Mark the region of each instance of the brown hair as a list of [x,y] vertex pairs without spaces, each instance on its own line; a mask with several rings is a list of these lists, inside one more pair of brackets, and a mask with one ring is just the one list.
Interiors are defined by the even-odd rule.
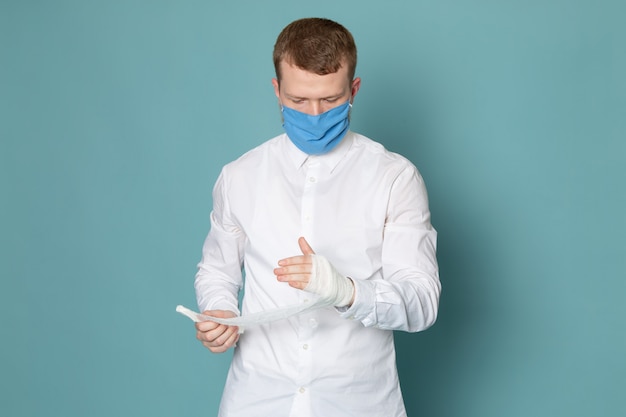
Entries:
[[274,47],[273,58],[277,78],[280,82],[280,62],[284,61],[301,69],[320,75],[324,75],[337,72],[345,62],[350,80],[354,79],[357,57],[357,52],[354,40],[350,32],[340,24],[328,19],[320,18],[305,18],[293,22],[286,26],[279,35]]

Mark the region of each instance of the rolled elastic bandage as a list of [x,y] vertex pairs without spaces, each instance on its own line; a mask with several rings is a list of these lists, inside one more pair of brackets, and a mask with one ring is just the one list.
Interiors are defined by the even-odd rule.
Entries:
[[350,279],[338,273],[331,263],[324,257],[320,255],[311,255],[312,259],[312,268],[310,280],[304,290],[320,295],[319,296],[327,303],[336,307],[343,307],[348,305],[352,300],[354,292],[354,285]]

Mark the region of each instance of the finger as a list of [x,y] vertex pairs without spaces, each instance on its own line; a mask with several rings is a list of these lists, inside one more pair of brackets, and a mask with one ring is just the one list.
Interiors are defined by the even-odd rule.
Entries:
[[214,353],[222,353],[226,351],[231,347],[238,341],[239,337],[238,327],[234,326],[230,326],[225,333],[218,338],[212,342],[207,342],[202,344]]
[[222,345],[230,338],[232,334],[238,334],[238,326],[233,326],[219,325],[216,329],[207,332],[197,331],[197,339],[201,341],[205,346],[210,347],[218,347]]
[[196,334],[197,339],[204,343],[212,343],[226,330],[226,326],[220,325],[213,330],[207,331],[198,330]]
[[277,279],[279,282],[296,283],[303,283],[305,286],[310,280],[310,274],[289,274],[287,275],[277,275]]
[[203,342],[203,345],[212,352],[215,353],[222,353],[228,350],[229,346],[221,345],[217,345],[217,346],[211,343],[205,342]]
[[210,342],[214,342],[216,340],[228,330],[229,326],[215,323],[213,324],[218,324],[214,328],[210,328],[207,330],[203,330],[201,325],[197,333],[197,338],[202,341]]
[[309,255],[299,255],[279,260],[277,264],[281,266],[296,265],[303,265],[310,264],[312,263]]
[[240,334],[239,333],[238,329],[236,329],[236,330],[225,343],[228,347],[229,348],[233,346],[238,342]]
[[235,345],[239,338],[239,334],[238,333],[234,333],[224,344],[220,345],[211,345],[202,343],[212,352],[215,353],[223,353],[225,352],[233,346]]
[[304,237],[299,237],[298,242],[300,249],[304,255],[310,255],[315,254],[315,253],[308,243]]
[[300,275],[296,276],[280,276],[277,278],[279,282],[286,283],[294,288],[303,289],[307,287],[309,283],[309,275]]
[[196,322],[195,325],[196,329],[201,332],[208,332],[214,330],[218,327],[220,326],[220,324],[212,321],[204,321],[202,322]]
[[300,290],[304,290],[308,285],[308,280],[307,282],[301,281],[289,281],[288,284],[290,287],[295,288]]
[[308,263],[309,264],[293,264],[279,267],[274,269],[273,273],[277,276],[289,275],[298,274],[310,274],[312,270],[312,264]]
[[228,326],[223,333],[219,335],[216,339],[213,340],[212,345],[218,347],[218,346],[222,346],[228,344],[228,341],[232,339],[234,334],[235,336],[238,332],[238,328],[234,326]]

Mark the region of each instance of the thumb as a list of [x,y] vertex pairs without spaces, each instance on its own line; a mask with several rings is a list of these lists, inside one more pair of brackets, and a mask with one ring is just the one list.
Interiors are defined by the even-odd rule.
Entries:
[[308,243],[304,237],[300,237],[298,240],[298,243],[301,250],[304,255],[310,255],[315,254],[315,253]]

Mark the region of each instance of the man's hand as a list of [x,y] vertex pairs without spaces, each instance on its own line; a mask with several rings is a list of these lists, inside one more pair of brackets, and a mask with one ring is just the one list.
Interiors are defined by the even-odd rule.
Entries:
[[311,274],[313,267],[313,263],[311,255],[315,254],[315,253],[304,237],[300,237],[298,243],[303,255],[288,258],[280,260],[278,262],[279,267],[274,269],[274,272],[277,277],[278,281],[286,282],[292,287],[303,290],[307,287],[311,278]]
[[[235,345],[239,338],[238,327],[220,324],[210,321],[194,323],[197,330],[197,339],[201,341],[204,346],[214,353],[222,353],[226,351],[231,347]],[[209,311],[204,311],[203,314],[220,318],[230,318],[238,316],[234,312],[222,310],[213,310]]]
[[354,300],[354,285],[352,280],[338,273],[330,263],[322,255],[316,255],[304,237],[300,237],[298,242],[302,255],[292,257],[283,259],[278,262],[279,267],[274,269],[274,272],[277,277],[278,281],[287,282],[291,287],[315,293],[326,299],[337,307],[350,306]]

